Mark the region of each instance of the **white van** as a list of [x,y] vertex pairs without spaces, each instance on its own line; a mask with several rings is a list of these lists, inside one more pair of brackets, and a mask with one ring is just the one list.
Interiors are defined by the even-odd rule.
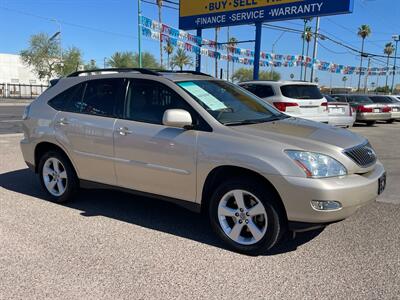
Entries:
[[305,82],[287,81],[250,81],[240,83],[238,84],[242,87],[256,95],[286,114],[292,116],[325,123],[329,122],[327,101],[320,91],[317,84]]

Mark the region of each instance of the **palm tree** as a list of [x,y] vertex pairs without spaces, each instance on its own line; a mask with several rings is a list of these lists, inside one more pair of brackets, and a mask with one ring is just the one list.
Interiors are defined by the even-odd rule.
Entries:
[[164,46],[164,50],[167,54],[167,69],[171,67],[170,56],[173,52],[174,50],[174,46],[172,45],[170,41],[169,42],[168,40],[167,45]]
[[[163,0],[157,0],[158,11],[159,23],[162,24],[162,12]],[[162,38],[160,34],[160,63],[162,69],[163,67],[163,53]]]
[[385,90],[388,85],[389,70],[389,66],[390,56],[394,53],[395,49],[395,48],[392,42],[385,44],[384,52],[387,56],[387,66],[386,79]]
[[193,62],[192,58],[188,55],[186,53],[183,49],[179,48],[176,53],[172,58],[171,65],[174,67],[179,67],[181,71],[182,71],[185,66],[193,66]]
[[[229,47],[228,48],[232,55],[232,57],[234,53],[234,49],[237,45],[238,41],[235,37],[231,37],[229,40],[229,45],[228,45]],[[233,60],[232,62],[232,74],[236,73],[235,72],[235,64]],[[228,68],[229,70],[229,66],[230,64],[228,60],[228,62]]]
[[134,58],[134,54],[131,52],[115,52],[111,57],[108,62],[111,67],[114,68],[125,68],[132,67],[135,65]]
[[[303,34],[302,33],[302,38],[307,44],[306,57],[308,57],[309,53],[309,46],[313,36],[312,29],[310,26],[307,26]],[[305,65],[304,80],[305,81],[306,81],[307,75],[307,65]]]
[[357,35],[362,38],[361,60],[360,65],[360,70],[358,86],[358,90],[360,90],[361,84],[361,69],[363,66],[364,49],[365,43],[365,39],[370,36],[372,32],[370,26],[365,24],[363,25],[362,25],[358,28],[358,32]]
[[346,83],[348,79],[346,76],[343,76],[342,80],[344,84],[344,88],[346,88]]
[[[220,29],[221,28],[217,27],[215,29],[215,51],[218,52],[218,33]],[[216,54],[215,59],[215,77],[218,78],[218,59]]]
[[[302,58],[304,58],[305,39],[303,38],[305,33],[306,33],[307,26],[308,22],[311,22],[312,20],[312,18],[305,18],[303,19],[304,23],[304,30],[302,34]],[[300,80],[304,79],[303,78],[303,64],[301,64]]]

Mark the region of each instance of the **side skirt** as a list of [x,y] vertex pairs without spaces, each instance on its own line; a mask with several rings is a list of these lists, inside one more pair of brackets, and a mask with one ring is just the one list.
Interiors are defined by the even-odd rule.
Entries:
[[103,184],[86,180],[80,180],[80,187],[84,189],[90,189],[111,190],[115,190],[131,194],[138,196],[146,197],[160,200],[172,203],[193,212],[197,213],[201,213],[201,206],[200,204],[183,200],[154,194],[143,192],[115,186]]

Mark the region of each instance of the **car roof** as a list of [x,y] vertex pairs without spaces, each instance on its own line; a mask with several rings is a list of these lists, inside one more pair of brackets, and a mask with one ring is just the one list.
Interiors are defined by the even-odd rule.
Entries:
[[301,85],[318,86],[318,84],[305,81],[283,81],[265,80],[252,80],[250,81],[244,81],[239,83],[239,85],[244,84],[258,84],[279,85],[279,86],[286,85]]
[[93,79],[110,78],[118,78],[122,77],[129,78],[142,78],[151,79],[148,77],[154,76],[154,79],[159,78],[165,78],[171,81],[176,82],[180,81],[203,80],[219,80],[207,74],[190,70],[186,71],[179,71],[157,70],[141,68],[109,68],[105,69],[101,69],[78,71],[60,79],[51,80],[51,84],[54,85],[60,80],[73,79],[71,78],[87,80],[93,78]]

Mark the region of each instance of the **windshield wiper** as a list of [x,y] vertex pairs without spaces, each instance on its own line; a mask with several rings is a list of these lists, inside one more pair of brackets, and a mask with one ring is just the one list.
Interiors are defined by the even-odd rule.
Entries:
[[233,126],[248,125],[264,123],[270,122],[277,121],[289,118],[290,117],[285,115],[282,115],[278,116],[274,116],[267,118],[263,119],[247,120],[233,122],[229,122],[223,123],[223,125],[228,126]]

